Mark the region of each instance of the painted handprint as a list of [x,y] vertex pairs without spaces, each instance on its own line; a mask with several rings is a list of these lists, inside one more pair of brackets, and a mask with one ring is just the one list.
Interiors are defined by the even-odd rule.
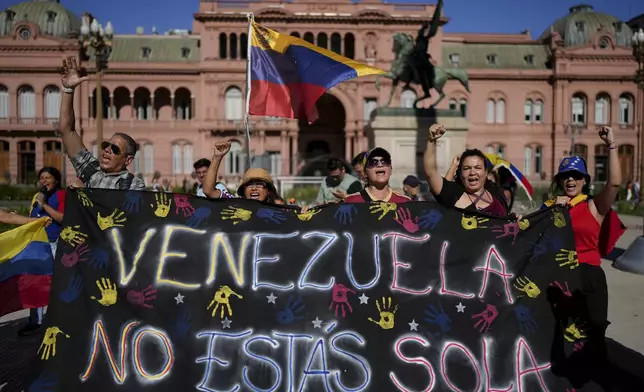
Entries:
[[39,377],[30,384],[26,392],[52,392],[55,390],[58,383],[58,376],[54,373],[49,372],[45,372],[41,374],[40,373]]
[[296,213],[297,216],[299,220],[304,222],[306,221],[310,221],[314,215],[318,214],[322,210],[313,208],[308,210],[304,212]]
[[210,217],[211,213],[211,209],[206,207],[200,207],[195,210],[193,215],[187,220],[187,225],[193,228],[197,228],[202,224]]
[[133,290],[128,291],[127,295],[127,299],[131,304],[147,308],[153,308],[154,306],[147,301],[152,301],[156,299],[157,291],[152,285],[150,285],[144,289],[139,291]]
[[395,322],[395,315],[398,309],[397,303],[392,309],[392,297],[382,297],[381,303],[376,300],[376,306],[379,313],[379,320],[375,320],[370,317],[369,316],[368,320],[375,323],[379,325],[382,329],[387,330],[394,328]]
[[533,260],[544,255],[549,252],[556,252],[563,247],[563,240],[562,238],[551,233],[546,233],[534,244],[533,251],[532,255],[530,260]]
[[195,208],[191,204],[187,195],[181,194],[174,194],[175,212],[176,216],[181,212],[184,218],[188,218],[195,212]]
[[221,220],[232,220],[234,225],[250,220],[252,215],[252,211],[251,211],[236,207],[228,207],[230,208],[223,209],[221,213]]
[[116,285],[109,279],[104,277],[96,281],[96,284],[102,296],[99,298],[92,296],[91,299],[95,300],[102,305],[106,307],[113,305],[117,302],[117,292]]
[[224,312],[227,310],[228,316],[232,316],[233,312],[230,303],[230,297],[235,296],[240,299],[243,299],[243,297],[235,292],[227,285],[222,285],[215,293],[212,301],[208,304],[207,311],[212,307],[212,317],[215,317],[216,313],[220,308],[220,318],[223,319],[224,317]]
[[88,235],[77,230],[81,227],[78,225],[72,226],[74,227],[67,226],[63,228],[60,234],[59,238],[64,241],[73,246],[76,246],[83,243],[87,239]]
[[569,342],[574,343],[579,340],[587,338],[586,331],[583,325],[579,325],[577,321],[575,321],[568,326],[564,331],[564,338]]
[[172,199],[164,192],[155,193],[155,199],[156,207],[151,204],[150,207],[155,208],[154,215],[160,218],[166,218],[170,211],[172,203]]
[[524,231],[528,229],[530,225],[530,221],[527,219],[522,219],[518,222],[519,228],[520,230]]
[[372,214],[380,214],[377,220],[382,220],[388,213],[393,212],[394,214],[394,218],[397,219],[398,215],[396,211],[397,209],[397,204],[395,203],[377,202],[379,203],[372,204],[369,208]]
[[564,288],[558,281],[553,281],[555,282],[551,282],[550,285],[552,287],[556,287],[560,289],[562,293],[568,297],[572,297],[572,294],[569,288],[568,283],[567,281],[564,281],[565,289]]
[[554,209],[553,212],[553,219],[555,227],[560,228],[561,228],[565,227],[567,223],[565,217],[563,213],[560,209]]
[[451,320],[449,316],[445,312],[443,308],[441,303],[439,301],[439,310],[433,305],[429,305],[427,309],[423,311],[426,316],[424,319],[427,323],[437,325],[443,333],[451,331]]
[[93,202],[88,198],[87,194],[84,190],[78,189],[77,190],[77,195],[78,199],[84,207],[93,207]]
[[53,327],[48,327],[45,333],[41,344],[37,352],[38,353],[42,352],[41,356],[41,360],[47,360],[51,357],[54,357],[56,354],[56,349],[57,335],[62,334],[67,338],[70,338],[70,336],[66,334],[61,330],[55,326]]
[[332,300],[329,306],[329,310],[332,310],[334,307],[335,316],[338,317],[338,311],[340,308],[343,319],[346,315],[346,310],[347,308],[351,314],[353,309],[349,301],[348,293],[357,294],[354,290],[348,288],[342,284],[336,283],[332,288]]
[[561,249],[559,253],[556,254],[555,261],[560,262],[559,267],[568,267],[571,271],[579,266],[579,262],[577,252],[573,250]]
[[496,238],[498,239],[506,237],[512,237],[512,244],[514,244],[516,238],[519,233],[520,229],[518,222],[509,222],[503,225],[497,225],[492,228],[492,232],[496,233],[500,233]]
[[577,342],[573,344],[573,352],[577,352],[582,350],[584,348],[585,344],[585,342],[581,341],[582,342]]
[[296,320],[303,319],[302,313],[305,308],[305,306],[302,301],[301,297],[297,297],[289,296],[287,303],[284,309],[278,311],[276,315],[277,322],[283,325],[287,325],[292,323]]
[[529,333],[533,333],[538,329],[538,325],[532,316],[531,310],[527,306],[521,305],[516,305],[514,308],[514,313],[522,331]]
[[418,223],[419,219],[418,217],[413,218],[411,213],[409,209],[404,207],[400,207],[397,211],[397,215],[394,220],[403,227],[406,231],[410,233],[414,233],[418,231],[419,227]]
[[426,229],[434,229],[440,221],[442,219],[443,215],[440,210],[436,209],[432,209],[424,212],[419,218],[419,226]]
[[479,332],[487,332],[492,324],[499,314],[495,306],[491,304],[488,304],[485,310],[472,316],[472,319],[479,319],[474,325],[474,329],[480,325],[481,325]]
[[81,276],[77,274],[71,276],[70,280],[66,289],[60,293],[60,297],[61,301],[69,304],[70,303],[77,299],[79,294],[83,290],[84,286],[83,280]]
[[514,286],[518,290],[526,294],[524,295],[520,295],[519,298],[527,295],[528,297],[533,299],[538,297],[542,293],[538,286],[527,277],[518,277]]
[[105,268],[108,264],[109,258],[109,254],[106,250],[99,248],[95,248],[91,250],[89,264],[92,268],[96,269]]
[[466,230],[471,230],[483,228],[484,228],[488,227],[481,224],[490,220],[487,218],[471,216],[472,217],[466,217],[464,213],[462,216],[461,223],[462,227]]
[[261,208],[257,210],[257,217],[267,222],[277,224],[281,224],[286,220],[286,216],[280,211],[275,209],[267,208]]
[[97,215],[97,223],[100,229],[104,231],[105,230],[114,227],[122,227],[127,220],[128,219],[124,216],[124,212],[119,211],[118,209],[114,209],[111,215],[104,217],[101,216],[100,211]]
[[191,327],[191,312],[186,307],[181,307],[178,311],[172,327],[171,332],[172,338],[177,339],[184,339],[187,335]]
[[125,200],[123,204],[123,209],[129,213],[134,214],[139,212],[139,207],[143,200],[143,193],[139,191],[128,191],[125,196]]
[[73,252],[63,254],[61,258],[61,264],[65,267],[69,268],[75,265],[79,262],[84,262],[89,258],[85,255],[89,252],[89,247],[85,244],[80,244],[71,251]]
[[335,213],[334,212],[334,217],[339,225],[344,225],[351,224],[353,221],[353,216],[357,214],[357,209],[355,205],[350,203],[348,204],[343,204],[339,205]]

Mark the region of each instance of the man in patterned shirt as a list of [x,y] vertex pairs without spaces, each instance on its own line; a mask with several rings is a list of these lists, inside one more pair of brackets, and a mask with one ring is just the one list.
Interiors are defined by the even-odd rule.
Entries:
[[59,125],[63,143],[66,151],[79,178],[87,188],[97,188],[123,190],[143,190],[145,186],[144,181],[136,177],[127,170],[127,166],[133,161],[137,148],[136,142],[128,135],[123,133],[116,133],[109,140],[101,142],[100,149],[100,160],[96,158],[87,150],[75,129],[75,118],[73,106],[74,89],[83,82],[90,79],[86,76],[81,78],[75,57],[69,57],[63,61],[62,73],[62,81],[63,93],[61,101]]

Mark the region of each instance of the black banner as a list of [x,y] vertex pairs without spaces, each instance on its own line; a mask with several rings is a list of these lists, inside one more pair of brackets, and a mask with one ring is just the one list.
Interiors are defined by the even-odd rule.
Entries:
[[518,222],[466,214],[431,203],[387,204],[339,204],[301,214],[291,209],[242,200],[209,200],[176,194],[88,190],[69,192],[64,227],[59,243],[45,332],[27,390],[50,391],[432,391],[516,391],[567,390],[569,382],[553,372],[553,352],[569,355],[583,348],[586,334],[581,321],[573,317],[555,318],[556,301],[572,297],[579,289],[575,246],[567,212],[556,209],[541,211]]

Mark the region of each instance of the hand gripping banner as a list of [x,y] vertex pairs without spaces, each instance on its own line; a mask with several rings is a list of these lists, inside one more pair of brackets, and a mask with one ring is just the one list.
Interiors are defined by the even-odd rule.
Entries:
[[578,300],[580,287],[574,240],[566,210],[546,209],[517,222],[469,214],[432,203],[386,204],[340,204],[304,213],[247,200],[210,200],[177,194],[96,190],[70,191],[55,266],[45,332],[37,352],[26,390],[53,391],[474,391],[563,391],[569,387],[566,362],[582,351],[588,334]]

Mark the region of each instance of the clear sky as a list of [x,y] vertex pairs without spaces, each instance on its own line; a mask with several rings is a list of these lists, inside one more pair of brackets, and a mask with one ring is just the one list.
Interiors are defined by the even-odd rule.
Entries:
[[[644,12],[644,0],[548,0],[444,0],[444,14],[451,19],[444,31],[453,32],[517,33],[530,28],[533,37],[537,37],[555,20],[568,13],[569,7],[582,3],[592,5],[596,11],[611,14],[625,21]],[[59,0],[68,8],[78,14],[88,10],[102,22],[111,20],[117,33],[134,34],[138,25],[144,27],[146,34],[151,32],[153,25],[161,33],[173,28],[180,29],[192,29],[192,16],[198,9],[199,0]],[[387,0],[391,3],[424,3],[435,4],[436,0],[425,1],[415,0]],[[1,9],[18,1],[12,0],[0,0]]]

